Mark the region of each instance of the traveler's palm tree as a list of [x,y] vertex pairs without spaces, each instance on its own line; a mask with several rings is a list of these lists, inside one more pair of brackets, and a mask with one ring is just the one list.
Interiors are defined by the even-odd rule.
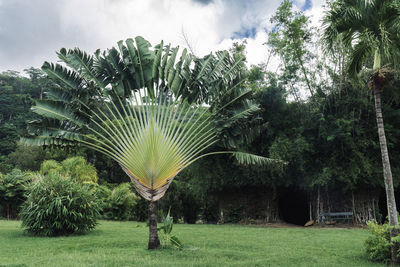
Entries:
[[373,73],[369,84],[370,88],[374,92],[377,124],[382,157],[384,178],[387,198],[387,203],[390,225],[398,226],[397,210],[394,195],[392,177],[382,115],[381,104],[381,93],[384,87],[389,81],[391,74],[391,70],[383,66],[388,63],[398,64],[396,60],[400,51],[400,2],[397,0],[339,0],[330,4],[330,9],[326,14],[323,21],[325,26],[324,33],[324,40],[328,47],[332,49],[337,41],[343,42],[349,49],[349,56],[348,69],[350,76],[359,73],[366,64],[373,61]]
[[[70,50],[61,49],[58,55],[60,59],[66,66],[44,62],[42,69],[56,84],[48,93],[46,100],[37,100],[32,110],[44,117],[40,120],[30,122],[28,127],[30,135],[23,139],[26,144],[45,146],[66,146],[83,145],[105,154],[117,162],[130,178],[140,195],[149,201],[149,223],[150,227],[149,250],[159,247],[157,231],[157,208],[156,201],[162,197],[175,176],[185,168],[198,159],[211,154],[230,153],[242,164],[268,164],[270,159],[241,152],[228,151],[222,152],[210,152],[211,146],[218,141],[217,130],[213,120],[223,108],[237,108],[237,112],[229,119],[233,121],[248,116],[258,110],[258,106],[246,100],[249,91],[242,88],[242,62],[230,56],[228,52],[221,52],[198,59],[183,50],[178,57],[178,48],[172,48],[161,43],[151,51],[149,42],[140,37],[119,42],[118,49],[114,48],[102,53],[98,51],[92,57],[78,49]],[[203,103],[224,103],[219,105],[207,105]]]

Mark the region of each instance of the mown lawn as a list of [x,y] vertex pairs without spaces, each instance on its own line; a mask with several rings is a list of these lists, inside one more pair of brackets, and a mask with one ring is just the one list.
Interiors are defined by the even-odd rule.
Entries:
[[117,222],[101,221],[96,230],[86,235],[54,238],[39,238],[25,235],[20,227],[20,222],[0,220],[0,266],[386,266],[368,262],[363,252],[362,244],[368,235],[367,231],[362,229],[304,228],[270,228],[230,225],[175,225],[174,231],[189,248],[183,250],[163,249],[156,251],[146,251],[148,230],[143,223],[129,222]]

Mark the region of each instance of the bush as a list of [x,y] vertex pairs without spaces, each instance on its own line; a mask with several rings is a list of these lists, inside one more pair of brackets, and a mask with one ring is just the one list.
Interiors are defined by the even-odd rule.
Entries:
[[87,182],[92,183],[97,183],[98,179],[97,172],[94,166],[88,164],[84,158],[80,156],[75,157],[71,157],[66,159],[60,163],[54,160],[47,160],[42,163],[40,169],[40,173],[43,175],[47,175],[53,173],[59,173],[63,175],[67,176],[79,182],[83,183]]
[[78,157],[73,157],[65,159],[61,164],[62,168],[62,173],[64,173],[70,177],[74,179],[76,179],[81,182],[90,182],[97,183],[98,181],[97,171],[95,167],[90,164],[87,163],[85,158],[84,158],[80,156],[76,156]]
[[58,172],[60,172],[61,168],[61,166],[57,161],[53,160],[44,160],[40,167],[40,173],[43,175],[47,175],[51,173]]
[[96,224],[96,219],[99,214],[99,206],[94,195],[88,186],[79,184],[73,180],[65,177],[57,173],[50,173],[49,175],[43,176],[31,186],[27,200],[23,203],[20,215],[22,220],[22,226],[26,228],[26,231],[35,235],[46,236],[51,236],[68,235],[74,233],[83,233],[95,228]]
[[1,215],[9,219],[16,219],[21,205],[26,199],[26,193],[30,179],[28,174],[18,169],[14,169],[9,173],[5,175],[0,174],[0,205],[2,206],[1,211]]
[[132,192],[130,183],[122,183],[116,187],[112,190],[111,190],[104,186],[99,186],[96,190],[96,194],[98,198],[102,203],[102,218],[110,220],[127,220],[132,219],[133,215],[133,209],[136,203],[139,198]]
[[364,247],[369,259],[368,260],[388,263],[391,259],[391,253],[390,230],[390,226],[387,224],[380,225],[375,221],[370,221],[367,223],[369,230],[372,235],[368,237],[364,244]]

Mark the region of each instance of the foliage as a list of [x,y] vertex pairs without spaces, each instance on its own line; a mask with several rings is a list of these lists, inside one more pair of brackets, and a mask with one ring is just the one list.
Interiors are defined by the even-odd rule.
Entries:
[[[22,170],[37,170],[40,163],[36,165],[31,161],[37,154],[38,149],[30,149],[35,151],[33,153],[26,151],[17,157],[10,158],[4,157],[14,152],[17,147],[17,143],[21,135],[27,134],[26,128],[27,122],[36,118],[37,116],[29,111],[33,99],[40,98],[43,96],[43,91],[52,86],[50,81],[44,77],[44,73],[39,69],[31,68],[25,71],[29,76],[29,78],[21,75],[19,72],[11,71],[0,73],[0,170],[4,173],[10,172],[14,168],[18,168]],[[42,158],[39,162],[43,160]]]
[[57,161],[53,160],[47,160],[43,162],[40,167],[40,173],[43,175],[47,175],[51,173],[56,173],[60,171],[61,170],[61,166]]
[[65,175],[77,180],[80,182],[88,182],[97,183],[98,181],[97,171],[93,165],[87,163],[86,159],[80,156],[76,156],[78,157],[74,157],[68,158],[61,162],[62,170],[61,168],[61,173],[64,173]]
[[17,144],[15,151],[11,152],[8,156],[8,162],[12,164],[16,168],[23,170],[38,171],[41,163],[45,160],[46,156],[46,151],[39,147],[25,146],[21,144]]
[[[378,64],[378,68],[397,59],[399,55],[400,41],[400,37],[398,33],[400,30],[400,5],[398,1],[394,0],[337,0],[329,3],[330,10],[327,11],[323,20],[324,24],[324,32],[323,39],[328,49],[332,50],[337,43],[342,41],[344,45],[350,48],[347,70],[350,75],[354,75],[360,72],[364,65],[370,63],[374,60],[374,64]],[[377,67],[369,65],[375,69]]]
[[5,217],[9,219],[16,219],[21,205],[26,199],[26,193],[30,180],[29,174],[25,173],[18,169],[14,169],[9,173],[5,175],[0,174],[0,203],[2,207],[2,212],[1,216]]
[[364,244],[364,248],[370,260],[375,261],[389,263],[391,259],[391,253],[390,230],[390,226],[387,224],[378,225],[375,221],[369,221],[367,224],[371,235],[366,239]]
[[97,183],[98,180],[96,168],[90,164],[88,164],[86,160],[80,156],[75,157],[71,157],[66,159],[60,163],[54,160],[46,160],[41,164],[40,171],[42,175],[46,175],[52,173],[59,173],[70,178],[82,183],[86,182]]
[[122,183],[111,190],[104,186],[99,186],[99,188],[96,188],[96,195],[101,206],[101,217],[105,219],[112,220],[128,220],[133,219],[133,209],[137,202],[138,198],[132,191],[130,183]]
[[162,226],[158,228],[158,231],[162,231],[161,241],[163,246],[165,247],[172,246],[176,248],[181,249],[183,248],[183,245],[181,241],[176,236],[172,234],[173,226],[173,217],[170,216],[170,209],[167,214],[164,218],[162,222],[163,224]]
[[22,222],[22,226],[31,234],[42,236],[54,236],[67,235],[75,233],[83,233],[94,229],[97,223],[96,221],[100,208],[96,200],[94,195],[88,186],[77,184],[74,180],[54,172],[42,177],[31,186],[26,202],[23,204],[20,215]]
[[31,104],[30,96],[37,95],[37,91],[30,79],[20,76],[19,73],[6,72],[0,74],[0,155],[6,155],[12,152],[15,148],[20,135],[25,134],[26,121],[34,118],[37,116],[28,111],[32,103]]
[[309,18],[302,13],[294,10],[293,4],[290,0],[286,0],[281,3],[275,15],[270,19],[274,26],[273,31],[269,32],[268,43],[271,47],[274,54],[280,56],[283,66],[280,80],[290,94],[294,97],[296,101],[301,101],[303,92],[302,88],[306,88],[311,96],[315,96],[316,86],[316,79],[315,74],[318,74],[318,69],[311,65],[315,55],[309,49],[313,42],[311,38],[313,34],[312,30],[309,26]]
[[42,161],[49,159],[61,161],[69,157],[80,155],[88,159],[94,164],[98,171],[100,178],[109,182],[118,183],[129,180],[124,179],[125,175],[119,165],[115,164],[104,156],[99,153],[91,151],[81,147],[70,149],[64,148],[66,147],[46,149],[39,147],[26,146],[18,142],[20,136],[25,134],[27,122],[36,119],[36,115],[29,110],[33,100],[45,98],[45,92],[49,91],[54,86],[54,82],[44,76],[45,74],[39,69],[30,68],[25,71],[28,75],[22,75],[17,72],[9,71],[0,74],[0,110],[0,172],[7,173],[16,168],[23,170],[39,171]]

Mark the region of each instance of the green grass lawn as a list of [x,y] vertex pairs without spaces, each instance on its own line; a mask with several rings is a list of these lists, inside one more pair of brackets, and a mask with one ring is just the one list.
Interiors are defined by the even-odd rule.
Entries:
[[148,230],[143,223],[129,222],[115,222],[101,221],[97,229],[86,235],[65,237],[49,238],[33,237],[25,235],[20,227],[20,221],[8,221],[0,220],[0,266],[386,266],[368,262],[363,252],[362,244],[368,235],[367,231],[362,229],[306,228],[271,228],[230,225],[174,225],[174,233],[190,248],[182,250],[166,249],[151,251],[146,250],[148,235]]

